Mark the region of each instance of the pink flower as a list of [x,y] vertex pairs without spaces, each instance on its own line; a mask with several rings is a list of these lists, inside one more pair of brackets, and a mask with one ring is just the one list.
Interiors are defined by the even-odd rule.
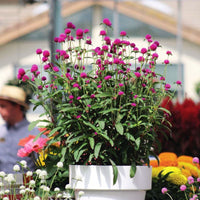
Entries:
[[48,64],[44,65],[43,69],[44,67],[44,70],[47,70],[51,67],[49,66],[51,65]]
[[81,78],[87,78],[87,74],[84,72],[83,71],[80,75]]
[[97,88],[102,88],[102,86],[100,85],[98,85]]
[[89,97],[91,98],[95,98],[95,94],[93,94]]
[[73,86],[75,88],[79,88],[79,84],[78,83],[74,83]]
[[30,71],[33,73],[37,71],[38,70],[38,66],[35,64],[33,64]]
[[46,76],[42,76],[41,80],[44,81],[47,79]]
[[89,31],[89,29],[84,29],[84,33],[88,33]]
[[124,92],[123,91],[119,91],[118,94],[120,96],[124,94]]
[[169,60],[164,60],[165,65],[166,64],[169,64]]
[[47,58],[48,56],[49,58],[50,54],[48,50],[44,50],[43,52],[43,56]]
[[138,78],[142,75],[138,72],[136,72],[134,73],[137,78]]
[[65,34],[70,34],[71,33],[71,29],[67,28],[64,30]]
[[73,99],[75,97],[73,95],[69,95],[69,99]]
[[185,185],[181,185],[180,188],[181,191],[185,191],[187,187]]
[[46,57],[42,57],[42,61],[45,62],[49,59]]
[[171,87],[171,85],[169,84],[165,84],[165,90],[169,90]]
[[106,35],[106,31],[105,30],[101,30],[100,33],[100,35],[105,36]]
[[188,182],[189,184],[193,184],[194,182],[194,178],[191,176],[188,177]]
[[123,83],[119,83],[119,87],[121,87],[125,85]]
[[161,80],[165,80],[165,77],[161,76],[160,79]]
[[167,51],[166,54],[168,55],[172,55],[172,52],[171,51]]
[[86,106],[91,107],[91,105],[89,104]]
[[131,103],[131,106],[135,107],[136,105],[136,103]]
[[138,62],[144,62],[144,57],[143,56],[139,56],[138,58]]
[[144,37],[147,39],[151,39],[151,35],[149,34],[148,34]]
[[72,22],[68,22],[67,24],[67,28],[74,29],[76,28],[74,24]]
[[81,115],[77,115],[76,117],[77,119],[81,118]]
[[22,76],[25,74],[25,70],[22,68],[21,67],[18,71],[18,74]]
[[77,29],[76,32],[76,36],[83,36],[83,30],[81,29]]
[[179,80],[177,81],[176,82],[177,85],[181,85],[183,83]]
[[25,82],[30,79],[29,78],[27,75],[26,76],[25,74],[22,78],[22,81]]
[[165,187],[164,186],[161,190],[161,191],[163,194],[167,193],[168,189]]
[[78,95],[77,100],[80,100],[82,98],[79,96]]
[[107,76],[105,76],[104,79],[107,80],[111,79],[113,77],[109,75]]
[[36,52],[36,54],[41,54],[42,52],[42,50],[41,49],[37,49]]
[[155,51],[157,49],[157,45],[154,43],[150,45],[150,49],[153,51]]
[[103,23],[108,26],[111,26],[112,24],[108,18],[104,18],[106,19],[103,19]]
[[127,32],[126,34],[126,31],[121,31],[120,34],[120,36],[126,36]]
[[158,54],[157,53],[153,53],[152,55],[152,59],[157,59],[158,58]]
[[146,48],[142,48],[141,51],[142,54],[144,54],[148,51],[147,50]]
[[59,68],[56,66],[54,66],[53,69],[54,72],[59,72]]
[[199,164],[199,158],[198,157],[194,157],[193,159],[193,163]]
[[25,157],[29,156],[30,153],[25,150],[25,148],[20,148],[17,153],[17,156],[21,157]]

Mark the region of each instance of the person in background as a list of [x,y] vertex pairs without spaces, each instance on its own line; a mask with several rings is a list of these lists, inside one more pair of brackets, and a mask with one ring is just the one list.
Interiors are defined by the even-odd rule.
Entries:
[[[22,160],[22,158],[18,157],[17,154],[18,150],[21,148],[18,144],[20,139],[27,137],[30,135],[37,135],[40,131],[36,128],[30,131],[28,130],[29,122],[26,118],[26,113],[29,107],[26,101],[26,95],[25,91],[21,88],[16,86],[4,85],[0,92],[0,115],[6,123],[0,126],[0,171],[4,171],[6,173],[13,173],[13,166]],[[27,164],[30,169],[34,169],[34,164],[31,158],[28,157],[23,159],[27,161]]]

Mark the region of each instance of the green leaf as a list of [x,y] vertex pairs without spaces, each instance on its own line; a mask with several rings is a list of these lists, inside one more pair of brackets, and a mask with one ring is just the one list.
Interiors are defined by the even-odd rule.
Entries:
[[93,150],[94,148],[95,141],[94,138],[90,137],[88,138],[89,140],[90,146]]
[[37,127],[35,126],[42,120],[38,120],[31,122],[29,125],[28,129],[30,132],[33,128]]
[[132,163],[130,170],[130,176],[132,179],[135,175],[136,171],[136,164],[134,163]]
[[102,144],[103,143],[97,143],[95,146],[94,152],[95,158],[98,158],[99,154]]
[[104,129],[105,127],[105,121],[98,121],[98,123],[101,129]]
[[137,138],[135,141],[136,146],[135,149],[138,150],[140,146],[140,142],[141,142],[140,138]]
[[59,127],[54,128],[53,131],[52,129],[48,135],[48,137],[50,137],[54,134],[59,130],[62,128]]
[[120,123],[116,123],[118,124],[115,124],[116,129],[119,134],[122,135],[123,135],[124,131],[123,125]]
[[111,163],[113,170],[113,185],[117,183],[116,182],[118,177],[118,170],[116,165],[113,160],[109,159]]

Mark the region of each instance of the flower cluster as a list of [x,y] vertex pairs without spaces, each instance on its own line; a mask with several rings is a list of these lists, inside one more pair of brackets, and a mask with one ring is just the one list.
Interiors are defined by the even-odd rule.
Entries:
[[[53,53],[55,61],[51,61],[49,51],[40,49],[35,50],[41,62],[41,66],[33,64],[30,70],[26,71],[21,68],[18,72],[18,79],[28,82],[34,87],[36,99],[31,102],[36,106],[42,106],[48,119],[40,119],[33,123],[35,125],[40,122],[46,122],[45,127],[49,131],[49,138],[56,133],[58,133],[47,142],[49,145],[55,142],[60,142],[60,153],[57,152],[55,158],[52,153],[50,158],[48,154],[45,161],[50,163],[50,160],[61,159],[67,166],[70,164],[90,164],[107,165],[112,164],[114,168],[117,165],[132,165],[131,169],[134,173],[137,165],[143,165],[149,162],[149,156],[154,153],[155,145],[158,141],[156,132],[163,124],[166,119],[163,113],[164,109],[159,106],[164,96],[168,96],[172,97],[171,86],[165,79],[165,74],[160,74],[156,73],[156,66],[157,62],[162,62],[166,67],[170,62],[168,57],[172,55],[171,51],[166,51],[166,59],[159,61],[159,56],[158,51],[161,46],[158,41],[154,41],[150,35],[146,35],[145,40],[146,47],[139,48],[135,43],[127,40],[126,31],[122,31],[119,38],[114,39],[109,36],[109,31],[113,24],[108,19],[104,19],[102,25],[104,28],[99,33],[102,44],[98,46],[93,45],[88,29],[77,29],[73,23],[68,22],[64,32],[54,39],[59,47]],[[175,84],[180,85],[180,80]]]
[[[13,166],[13,173],[7,174],[1,170],[0,175],[0,199],[3,200],[11,200],[15,199],[32,200],[47,200],[51,198],[58,200],[61,199],[70,199],[70,200],[74,199],[74,189],[68,184],[65,185],[65,189],[63,190],[62,190],[58,187],[52,187],[52,183],[48,186],[47,181],[49,175],[46,170],[42,170],[38,169],[35,171],[30,171],[28,170],[26,161],[22,160],[17,164]],[[63,162],[59,162],[56,164],[57,168],[57,173],[61,170],[63,166]],[[80,190],[78,197],[79,200],[84,193]],[[56,175],[55,173],[54,178]]]
[[193,200],[199,198],[200,180],[200,172],[199,157],[193,157],[184,155],[177,157],[176,153],[168,152],[163,152],[158,156],[159,162],[156,160],[152,160],[150,164],[153,166],[152,175],[152,182],[153,184],[151,192],[150,190],[149,192],[152,196],[155,191],[162,191],[163,194],[167,194],[167,196],[163,197],[159,194],[157,198],[168,199],[168,198],[172,199],[172,195],[176,199],[183,199],[187,196],[187,200],[190,198]]

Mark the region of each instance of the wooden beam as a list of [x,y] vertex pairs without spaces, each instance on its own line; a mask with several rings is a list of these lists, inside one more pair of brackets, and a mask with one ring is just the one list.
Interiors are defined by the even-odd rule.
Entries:
[[[173,34],[177,34],[177,23],[175,19],[165,14],[139,4],[139,3],[127,1],[119,2],[118,1],[117,6],[118,12],[127,16],[133,18],[137,19],[143,22],[161,29]],[[5,29],[4,31],[0,32],[0,46],[10,41],[23,36],[31,32],[39,29],[45,26],[49,23],[49,15],[47,11],[33,18],[24,21],[24,22],[16,24],[16,25],[10,28]],[[97,5],[108,8],[112,10],[114,9],[114,0],[103,0],[99,1],[89,0],[80,0],[73,2],[65,2],[62,6],[62,11],[61,13],[63,17],[69,16],[82,10],[92,6]],[[182,28],[182,34],[183,38],[187,40],[196,44],[200,45],[200,31],[190,27],[183,25]]]
[[[156,27],[167,32],[177,35],[177,23],[176,19],[170,16],[150,8],[143,6],[136,2],[132,2],[128,1],[126,2],[118,2],[116,7],[117,7],[119,13],[123,14],[129,17],[137,19],[145,23]],[[187,40],[193,43],[200,45],[200,39],[199,34],[200,36],[200,31],[182,24],[182,37]],[[106,7],[110,9],[114,9],[114,2],[110,1],[102,0],[101,1],[97,1],[96,4]]]

